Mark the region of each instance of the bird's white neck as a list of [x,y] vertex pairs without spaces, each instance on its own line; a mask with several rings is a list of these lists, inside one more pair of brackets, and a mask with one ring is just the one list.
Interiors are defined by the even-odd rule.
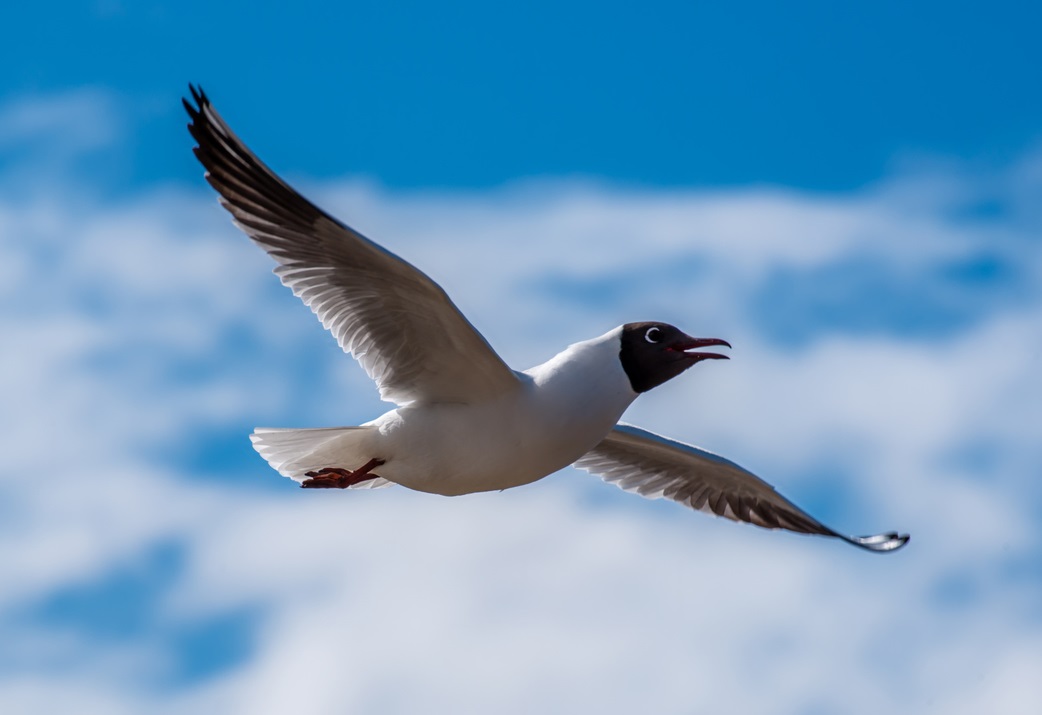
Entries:
[[573,344],[544,363],[523,372],[532,379],[535,390],[565,404],[575,405],[581,409],[621,414],[638,395],[633,390],[619,358],[621,346],[621,328],[616,328],[598,337]]

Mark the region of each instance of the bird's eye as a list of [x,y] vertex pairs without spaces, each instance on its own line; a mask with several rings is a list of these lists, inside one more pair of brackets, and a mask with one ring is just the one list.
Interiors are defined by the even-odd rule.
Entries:
[[662,330],[656,326],[648,329],[645,334],[645,338],[648,343],[654,344],[660,342],[662,335]]

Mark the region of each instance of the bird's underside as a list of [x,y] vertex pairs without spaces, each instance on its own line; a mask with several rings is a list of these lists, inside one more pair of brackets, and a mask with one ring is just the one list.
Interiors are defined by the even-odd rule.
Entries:
[[[668,439],[631,425],[619,424],[595,447],[575,462],[574,467],[590,472],[619,487],[647,498],[665,498],[687,507],[713,515],[765,528],[838,538],[868,551],[883,552],[896,550],[908,542],[908,536],[892,532],[864,537],[844,535],[823,524],[777,492],[773,487],[733,462],[696,447]],[[254,439],[268,437],[260,446],[261,453],[283,473],[301,479],[303,488],[361,488],[391,484],[374,470],[385,464],[383,459],[358,457],[356,469],[345,466],[316,466],[337,452],[324,449],[319,442],[311,452],[313,460],[303,459],[288,473],[276,452],[270,449],[271,434],[308,437],[314,434],[326,440],[339,432],[335,427],[317,430],[257,430]]]
[[[183,102],[191,120],[189,130],[198,143],[195,154],[206,170],[206,178],[237,225],[276,261],[275,274],[314,312],[345,352],[356,358],[379,389],[381,397],[401,405],[510,405],[514,395],[522,394],[522,376],[506,365],[436,283],[414,267],[315,206],[274,173],[232,132],[202,91],[191,86],[192,102]],[[605,407],[593,439],[577,438],[582,448],[531,475],[531,482],[574,461],[574,466],[645,497],[670,499],[690,508],[765,528],[836,537],[873,552],[893,552],[909,540],[894,532],[865,537],[848,537],[827,527],[777,493],[770,485],[732,462],[694,447],[624,424],[613,425],[636,394],[656,387],[703,359],[724,359],[724,355],[700,352],[699,347],[728,344],[718,339],[695,339],[664,323],[631,323],[620,327],[614,345],[576,373],[578,381],[603,381],[565,386],[564,394],[599,394],[588,386],[626,390],[625,405],[604,421],[614,407]],[[418,488],[394,477],[402,456],[374,452],[366,426],[311,429],[258,429],[250,436],[255,448],[274,469],[310,489],[372,488],[397,483]],[[473,460],[482,440],[458,440],[458,460]],[[497,460],[526,459],[529,454],[495,454]],[[576,343],[553,360],[586,343]],[[589,404],[586,398],[573,402],[581,408]],[[514,440],[530,446],[542,442]],[[511,485],[527,483],[520,477]]]

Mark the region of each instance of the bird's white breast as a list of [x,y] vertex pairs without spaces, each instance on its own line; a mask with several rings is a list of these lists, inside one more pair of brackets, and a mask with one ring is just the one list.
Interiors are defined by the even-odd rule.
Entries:
[[529,483],[567,466],[598,444],[636,397],[619,360],[619,328],[599,338],[573,345],[545,363],[520,374],[519,389],[490,401],[476,404],[438,404],[401,407],[386,414],[371,423],[376,430],[375,448],[387,463],[379,468],[380,475],[405,487],[447,495],[504,489]]

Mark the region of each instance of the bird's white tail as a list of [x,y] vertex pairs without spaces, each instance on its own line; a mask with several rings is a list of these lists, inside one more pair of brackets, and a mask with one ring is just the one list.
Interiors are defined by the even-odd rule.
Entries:
[[[256,451],[277,471],[284,476],[299,482],[306,479],[306,473],[329,467],[337,467],[350,470],[359,468],[374,456],[366,452],[370,427],[335,427],[306,429],[258,428],[249,436]],[[360,483],[350,488],[375,488],[389,486],[392,482],[378,477]]]

